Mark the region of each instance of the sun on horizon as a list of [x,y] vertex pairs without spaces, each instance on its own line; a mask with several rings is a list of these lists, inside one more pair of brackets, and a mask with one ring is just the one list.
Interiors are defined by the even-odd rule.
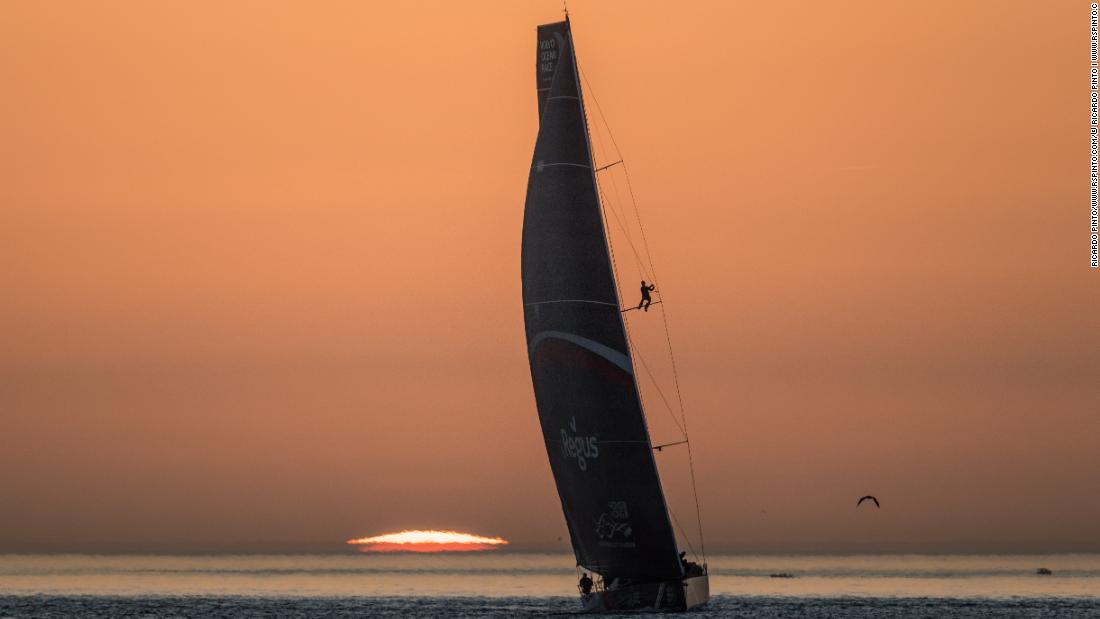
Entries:
[[384,534],[376,536],[351,539],[346,544],[357,546],[361,552],[413,552],[424,553],[447,552],[465,552],[494,550],[509,543],[501,537],[487,537],[450,530],[404,530],[400,532]]

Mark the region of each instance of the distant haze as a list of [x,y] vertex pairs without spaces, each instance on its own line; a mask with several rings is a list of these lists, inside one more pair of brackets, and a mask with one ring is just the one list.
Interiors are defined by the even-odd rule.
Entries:
[[[326,3],[6,2],[0,8],[0,551],[353,551],[344,540],[404,529],[450,529],[509,539],[512,549],[568,549],[568,539],[539,431],[524,345],[518,269],[523,202],[537,124],[534,79],[535,25],[561,19],[561,0],[521,2]],[[1011,2],[754,2],[673,3],[578,0],[570,3],[580,62],[628,163],[669,316],[693,443],[708,550],[803,551],[973,550],[998,552],[1100,550],[1100,272],[1088,268],[1088,4]],[[657,454],[678,519],[695,534],[681,446]],[[662,362],[659,313],[629,318],[644,353]],[[655,441],[675,440],[667,415],[651,391],[646,401]],[[620,266],[626,301],[637,301],[636,269],[626,260]],[[872,492],[882,508],[855,501]]]

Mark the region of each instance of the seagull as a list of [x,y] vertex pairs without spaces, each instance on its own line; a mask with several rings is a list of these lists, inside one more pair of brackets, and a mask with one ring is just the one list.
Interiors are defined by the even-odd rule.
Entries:
[[881,507],[880,506],[879,502],[875,496],[869,495],[861,497],[857,503],[857,507],[861,505],[863,501],[867,500],[869,499],[873,501],[877,508]]

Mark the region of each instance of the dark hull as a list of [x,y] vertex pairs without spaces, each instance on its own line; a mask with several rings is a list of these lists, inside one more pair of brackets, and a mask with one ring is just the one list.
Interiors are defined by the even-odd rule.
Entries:
[[581,597],[586,612],[652,612],[656,611],[675,612],[682,612],[704,604],[709,600],[709,580],[707,575],[687,579],[634,585],[591,593]]

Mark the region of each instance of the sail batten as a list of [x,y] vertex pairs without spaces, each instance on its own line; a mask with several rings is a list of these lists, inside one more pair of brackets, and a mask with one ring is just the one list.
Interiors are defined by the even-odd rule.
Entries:
[[540,124],[528,184],[523,229],[521,269],[528,354],[539,417],[552,470],[578,564],[607,577],[655,582],[683,576],[637,387],[599,201],[582,97],[568,20],[538,27],[536,86]]

